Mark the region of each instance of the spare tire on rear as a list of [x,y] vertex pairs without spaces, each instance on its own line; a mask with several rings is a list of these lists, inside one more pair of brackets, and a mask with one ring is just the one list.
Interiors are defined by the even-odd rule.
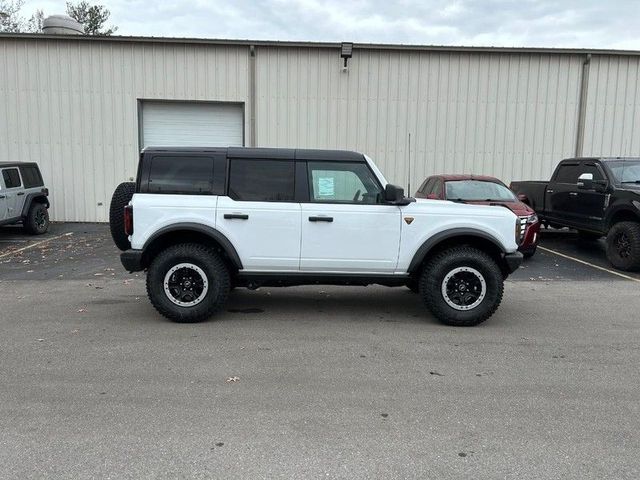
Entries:
[[135,191],[136,186],[135,182],[123,182],[117,186],[112,196],[109,213],[109,219],[111,235],[116,246],[123,251],[132,248],[127,235],[125,232],[124,217],[124,207],[128,205]]

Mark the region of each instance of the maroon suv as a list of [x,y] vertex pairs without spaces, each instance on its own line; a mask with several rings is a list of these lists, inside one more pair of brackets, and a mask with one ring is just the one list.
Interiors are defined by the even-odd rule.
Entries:
[[487,176],[467,175],[435,175],[427,178],[416,192],[415,197],[420,198],[455,201],[472,204],[487,205],[494,205],[507,207],[519,217],[521,228],[521,239],[519,249],[525,257],[533,256],[537,247],[540,227],[540,223],[534,210],[519,200],[515,195],[506,185],[496,178]]

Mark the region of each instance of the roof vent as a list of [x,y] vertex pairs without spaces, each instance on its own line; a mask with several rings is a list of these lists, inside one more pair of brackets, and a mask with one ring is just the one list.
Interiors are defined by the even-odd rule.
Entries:
[[71,17],[64,15],[52,15],[43,20],[42,32],[46,34],[69,35],[80,35],[84,34],[84,29],[82,25]]

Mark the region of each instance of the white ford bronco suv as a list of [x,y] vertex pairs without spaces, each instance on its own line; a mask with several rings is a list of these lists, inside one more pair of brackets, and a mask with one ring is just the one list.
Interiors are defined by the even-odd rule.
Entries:
[[518,251],[519,220],[510,210],[497,206],[480,206],[405,197],[402,189],[389,183],[368,156],[350,151],[231,148],[148,148],[141,152],[136,183],[122,183],[114,193],[110,210],[111,233],[117,246],[123,251],[120,262],[130,272],[147,270],[147,293],[153,306],[163,315],[177,322],[195,322],[205,320],[225,305],[231,287],[287,286],[313,284],[406,286],[421,296],[430,312],[447,325],[473,326],[492,316],[502,300],[504,279],[521,265],[522,256]]

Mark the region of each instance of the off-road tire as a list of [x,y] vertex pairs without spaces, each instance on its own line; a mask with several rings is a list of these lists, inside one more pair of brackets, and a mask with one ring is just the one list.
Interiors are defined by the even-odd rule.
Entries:
[[[607,247],[606,251],[607,257],[611,264],[616,268],[625,271],[636,271],[640,270],[640,223],[631,221],[615,223],[611,228],[606,238]],[[619,250],[619,242],[621,238],[625,238],[629,249],[624,253]]]
[[[420,294],[425,304],[434,316],[443,323],[453,326],[476,326],[491,317],[501,303],[504,287],[504,279],[501,270],[494,259],[484,252],[472,247],[454,247],[437,254],[426,262],[421,273],[419,284]],[[481,273],[486,283],[486,291],[484,299],[473,309],[464,311],[457,310],[448,305],[442,293],[442,285],[447,274],[459,267],[467,267],[472,268]]]
[[578,230],[578,235],[581,240],[590,241],[594,241],[600,239],[602,236],[602,234],[581,230]]
[[32,202],[27,215],[23,223],[24,230],[30,234],[35,235],[40,235],[46,233],[49,227],[49,216],[47,206],[38,202]]
[[[230,275],[227,267],[219,255],[213,250],[201,244],[186,243],[171,246],[164,250],[153,259],[147,273],[147,292],[151,303],[159,313],[175,322],[182,323],[192,323],[204,321],[224,307],[228,298],[230,287]],[[206,276],[208,287],[205,297],[196,305],[188,307],[177,305],[170,300],[164,288],[164,280],[169,270],[180,263],[190,263],[200,268]]]
[[131,245],[125,232],[124,217],[124,207],[128,205],[135,191],[136,186],[135,182],[123,182],[117,186],[112,196],[109,212],[109,220],[111,235],[116,246],[123,251],[130,249]]

